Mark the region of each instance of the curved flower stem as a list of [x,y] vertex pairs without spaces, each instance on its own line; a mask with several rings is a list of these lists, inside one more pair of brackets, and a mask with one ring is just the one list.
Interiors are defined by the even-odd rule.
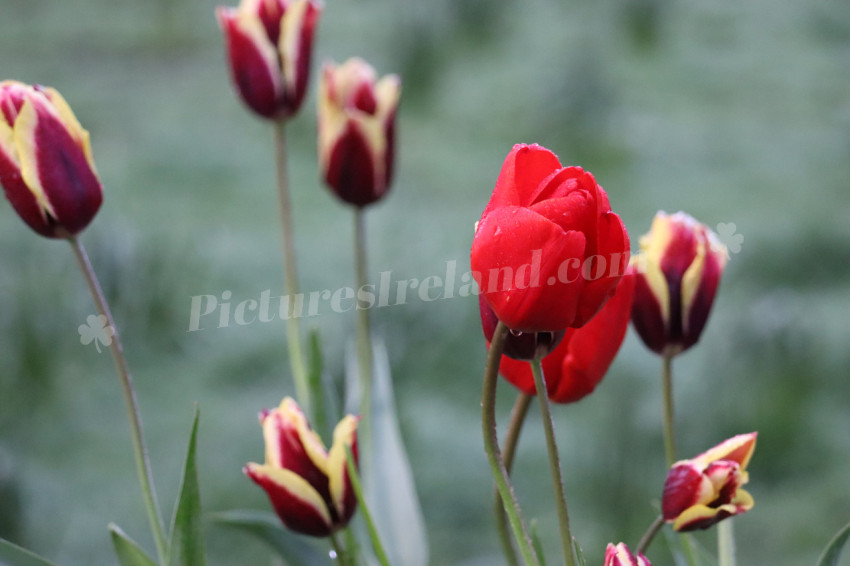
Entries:
[[333,549],[336,554],[336,557],[339,562],[340,566],[353,566],[352,558],[349,553],[349,549],[343,547],[340,543],[336,533],[331,533],[329,538]]
[[662,386],[664,417],[663,425],[664,429],[664,439],[667,464],[668,468],[673,466],[676,460],[676,451],[674,427],[674,404],[672,388],[672,357],[668,355],[664,355],[662,365]]
[[167,552],[167,545],[153,481],[150,463],[144,437],[140,413],[130,372],[123,349],[119,334],[108,304],[84,247],[74,235],[68,239],[98,311],[106,319],[108,327],[114,332],[109,345],[121,385],[131,430],[133,447],[136,463],[137,472],[145,503],[148,517],[160,563],[165,564]]
[[388,559],[375,524],[364,497],[358,471],[350,448],[346,446],[346,461],[347,469],[352,487],[369,534],[373,549],[381,566],[391,566]]
[[[503,447],[503,459],[506,470],[510,474],[516,449],[524,422],[533,397],[520,391],[511,413],[511,418]],[[502,547],[508,566],[514,566],[518,564],[516,555],[511,541],[509,528],[504,508],[498,491],[494,489],[494,514],[497,525],[497,529]]]
[[530,362],[540,407],[547,447],[549,455],[550,469],[559,520],[562,548],[565,564],[571,566],[575,565],[566,498],[561,473],[560,464],[549,403],[548,394],[542,369],[540,359],[536,359]]
[[[285,289],[291,309],[298,292],[298,285],[294,236],[294,225],[292,217],[292,209],[287,177],[287,158],[285,138],[285,121],[281,120],[275,123],[274,131],[276,171],[282,234],[282,243],[284,266]],[[308,382],[308,375],[302,349],[301,341],[299,313],[292,311],[287,314],[287,341],[290,365],[293,377],[298,402],[308,415],[312,415],[313,410]]]
[[656,535],[663,526],[665,522],[662,515],[659,515],[653,522],[642,537],[639,542],[635,552],[638,553],[644,553]]
[[718,566],[736,566],[735,545],[733,522],[731,518],[727,518],[717,524],[718,558]]
[[499,322],[494,332],[488,354],[484,377],[484,383],[482,393],[482,426],[484,445],[493,476],[520,551],[526,566],[538,566],[539,562],[526,527],[506,468],[498,444],[495,413],[495,405],[499,366],[508,329],[503,323]]
[[[360,389],[360,421],[358,425],[363,443],[367,461],[369,462],[371,445],[371,412],[372,390],[372,349],[370,335],[370,325],[368,309],[364,308],[357,304],[356,338]],[[366,249],[365,216],[363,207],[356,207],[354,213],[354,232],[356,293],[367,284],[367,256]]]

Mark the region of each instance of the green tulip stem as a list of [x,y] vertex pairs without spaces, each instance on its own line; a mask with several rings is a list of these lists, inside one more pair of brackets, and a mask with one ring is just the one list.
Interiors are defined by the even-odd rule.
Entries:
[[366,502],[362,489],[359,473],[350,447],[346,446],[346,461],[347,469],[352,488],[359,506],[361,514],[367,527],[374,552],[378,561],[381,566],[390,566],[390,564],[379,535],[378,531]]
[[563,555],[566,566],[575,566],[567,503],[563,483],[557,445],[554,432],[554,428],[545,380],[539,358],[530,362],[538,398],[543,424],[550,465],[550,472],[553,485],[559,523]]
[[340,566],[353,566],[352,562],[352,558],[349,554],[348,549],[344,548],[340,543],[336,533],[331,533],[329,539],[330,537],[331,546],[335,553]]
[[647,549],[660,529],[664,526],[665,522],[662,515],[659,515],[653,522],[642,537],[639,542],[635,552],[638,553],[645,553]]
[[734,526],[732,518],[727,518],[717,524],[718,566],[736,566]]
[[[503,447],[503,458],[506,470],[510,474],[514,457],[522,428],[530,406],[533,396],[520,392],[518,395],[511,413],[511,418],[506,435]],[[508,566],[517,566],[518,562],[512,542],[508,522],[499,492],[494,489],[494,515],[496,519],[497,529],[502,547]]]
[[[275,124],[274,133],[276,170],[283,253],[285,291],[290,300],[290,308],[292,308],[293,302],[298,293],[298,285],[293,216],[287,174],[287,156],[285,138],[285,120],[280,120]],[[289,312],[287,318],[287,341],[290,365],[293,376],[297,400],[302,408],[311,417],[313,413],[307,370],[302,351],[299,313]]]
[[668,355],[664,355],[662,365],[662,372],[663,416],[663,427],[666,458],[668,468],[672,467],[676,460],[676,451],[674,427],[674,403],[672,387],[672,357]]
[[[356,330],[356,344],[360,390],[360,405],[359,409],[360,421],[358,426],[365,456],[366,463],[371,462],[371,412],[372,390],[372,352],[369,315],[368,309],[358,302],[356,309],[357,313]],[[367,264],[365,212],[363,207],[355,207],[354,214],[354,241],[356,293],[367,285]]]
[[70,236],[69,241],[80,269],[84,277],[98,311],[106,320],[106,328],[113,330],[109,345],[121,385],[131,430],[133,448],[135,456],[137,472],[144,499],[148,517],[160,563],[165,564],[167,552],[167,545],[153,481],[149,457],[144,437],[140,413],[131,375],[123,349],[119,334],[106,299],[84,247],[75,236]]
[[526,566],[539,566],[540,563],[534,549],[520,510],[498,443],[495,412],[495,406],[499,367],[508,329],[503,323],[499,322],[494,332],[489,349],[485,370],[482,394],[482,426],[484,446],[495,482],[521,554]]

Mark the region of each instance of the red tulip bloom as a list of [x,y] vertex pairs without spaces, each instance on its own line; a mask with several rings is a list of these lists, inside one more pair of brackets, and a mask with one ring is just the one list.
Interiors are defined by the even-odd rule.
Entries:
[[554,332],[584,325],[598,312],[613,293],[627,266],[629,253],[629,238],[621,219],[611,209],[607,195],[591,174],[578,167],[562,167],[557,157],[550,151],[537,145],[516,145],[507,156],[491,197],[476,228],[471,251],[471,268],[481,293],[498,318],[513,330],[525,332]]
[[332,447],[327,451],[318,435],[311,429],[307,420],[294,400],[286,397],[278,408],[260,414],[266,448],[266,462],[262,465],[251,462],[244,467],[244,473],[265,490],[275,510],[283,523],[292,530],[303,534],[320,537],[328,536],[348,523],[356,508],[356,500],[348,473],[346,448],[350,449],[357,462],[357,418],[349,415],[341,420],[334,430]]
[[682,211],[671,215],[659,211],[654,218],[650,232],[640,239],[641,252],[634,256],[630,267],[637,279],[632,320],[638,333],[649,349],[664,356],[675,356],[696,343],[706,323],[727,259],[727,249],[710,229]]
[[[561,403],[575,402],[590,394],[602,380],[616,355],[624,339],[629,321],[634,288],[634,277],[626,276],[621,281],[614,296],[609,300],[598,314],[580,329],[571,328],[567,329],[559,345],[541,361],[550,400]],[[535,395],[536,389],[529,363],[503,356],[500,365],[500,372],[506,379],[526,394]]]
[[8,199],[17,213],[33,230],[46,237],[63,238],[76,235],[90,223],[102,203],[102,189],[93,161],[88,132],[82,128],[65,100],[55,89],[28,85],[15,81],[2,81],[0,85],[0,182]]
[[301,106],[308,84],[314,32],[322,11],[321,5],[313,0],[242,0],[238,8],[220,7],[215,11],[226,41],[232,79],[242,99],[249,108],[262,117],[272,119],[286,118],[295,114]]

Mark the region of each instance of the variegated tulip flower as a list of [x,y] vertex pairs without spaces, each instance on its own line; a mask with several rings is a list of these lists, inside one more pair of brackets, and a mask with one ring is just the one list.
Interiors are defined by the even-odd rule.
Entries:
[[754,501],[750,494],[740,487],[748,482],[747,466],[755,448],[757,432],[734,436],[693,459],[678,462],[671,468],[665,482],[662,501],[663,520],[672,524],[675,531],[688,531],[707,528],[728,517],[744,513],[753,507]]
[[327,451],[320,438],[310,427],[306,418],[295,401],[287,396],[277,408],[260,414],[266,449],[266,461],[263,465],[250,463],[244,467],[244,473],[265,490],[276,512],[285,526],[296,532],[317,537],[327,536],[348,523],[356,508],[356,501],[347,468],[346,448],[350,449],[357,462],[357,441],[356,434],[358,418],[350,415],[342,419],[334,430],[332,447]]
[[638,333],[648,348],[661,355],[672,357],[696,344],[706,323],[728,256],[727,249],[710,229],[682,211],[668,216],[664,211],[656,213],[650,232],[640,239],[640,253],[633,256],[630,270],[637,276],[632,315],[632,321]]
[[320,170],[325,181],[340,199],[356,206],[362,207],[381,199],[389,189],[394,163],[394,124],[401,91],[400,78],[396,75],[388,75],[378,80],[374,69],[362,59],[352,58],[339,66],[329,63],[324,66],[319,88],[318,121]]
[[609,543],[606,549],[604,562],[604,566],[651,566],[650,562],[643,554],[639,553],[637,555],[633,554],[625,543],[620,543],[616,545]]
[[29,85],[15,81],[2,81],[0,85],[0,180],[7,198],[19,216],[36,232],[49,238],[68,238],[82,231],[94,217],[102,202],[102,188],[94,164],[88,133],[82,127],[66,102],[56,89]]
[[231,76],[238,92],[248,107],[262,117],[270,119],[286,118],[295,114],[301,106],[307,88],[311,60],[314,31],[322,11],[321,5],[313,0],[242,0],[238,8],[218,7],[216,14],[226,42]]

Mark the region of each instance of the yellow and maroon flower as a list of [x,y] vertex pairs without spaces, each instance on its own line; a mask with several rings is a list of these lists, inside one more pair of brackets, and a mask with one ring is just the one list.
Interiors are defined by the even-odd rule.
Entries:
[[632,316],[632,322],[643,341],[652,351],[665,356],[677,355],[697,342],[707,320],[727,259],[727,250],[711,230],[684,212],[669,215],[659,211],[654,218],[650,232],[640,239],[640,253],[632,257],[630,269],[637,276]]
[[332,448],[327,452],[320,438],[310,427],[306,418],[294,400],[287,396],[277,408],[260,414],[266,449],[266,464],[248,463],[243,472],[265,490],[278,516],[289,529],[307,535],[323,537],[346,525],[356,509],[356,501],[347,468],[346,448],[350,448],[357,462],[357,442],[356,433],[358,418],[350,415],[341,420],[334,430]]
[[734,436],[693,459],[676,462],[669,472],[663,489],[662,508],[664,520],[672,524],[675,531],[687,531],[708,528],[723,519],[746,512],[753,507],[754,501],[750,494],[740,487],[748,482],[747,466],[755,448],[757,432]]
[[271,119],[285,118],[294,115],[299,109],[304,98],[309,77],[314,31],[322,11],[321,5],[313,0],[242,0],[238,8],[220,7],[215,11],[226,41],[231,75],[236,88],[246,105],[260,116]]
[[70,237],[82,231],[94,217],[102,202],[102,188],[93,161],[88,132],[81,127],[68,104],[56,89],[29,85],[14,81],[2,81],[0,85],[0,180],[7,198],[19,216],[37,233],[50,238]]
[[616,545],[609,543],[606,549],[604,562],[604,566],[651,566],[650,562],[643,554],[639,553],[637,555],[633,554],[625,543],[620,543]]
[[389,189],[394,163],[394,126],[401,88],[400,78],[396,75],[386,75],[378,81],[374,69],[362,59],[352,58],[341,65],[326,64],[323,70],[319,90],[318,115],[319,151],[320,168],[325,181],[338,197],[351,204],[362,207],[372,203],[383,197]]

